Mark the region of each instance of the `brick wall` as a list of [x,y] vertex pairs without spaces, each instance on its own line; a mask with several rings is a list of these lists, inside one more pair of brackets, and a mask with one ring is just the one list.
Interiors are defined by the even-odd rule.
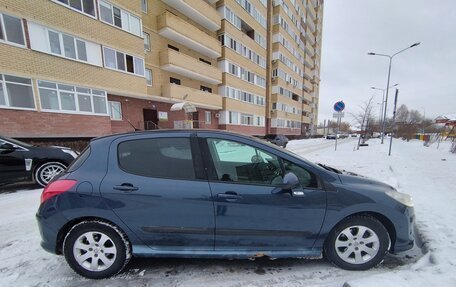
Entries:
[[94,116],[69,114],[51,113],[31,111],[0,109],[0,115],[1,121],[0,130],[0,134],[10,137],[27,138],[44,137],[42,138],[53,137],[94,137],[112,133],[111,132],[110,118],[105,116]]

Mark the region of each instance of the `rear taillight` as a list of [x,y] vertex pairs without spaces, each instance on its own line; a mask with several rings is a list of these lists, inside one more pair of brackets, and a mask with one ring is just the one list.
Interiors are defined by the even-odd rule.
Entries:
[[76,180],[68,180],[62,179],[64,180],[57,180],[49,184],[45,187],[41,196],[41,203],[42,203],[53,197],[57,195],[65,192],[72,188],[77,182]]

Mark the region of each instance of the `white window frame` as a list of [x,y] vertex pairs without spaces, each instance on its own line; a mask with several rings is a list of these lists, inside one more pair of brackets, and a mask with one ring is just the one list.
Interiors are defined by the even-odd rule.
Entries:
[[[86,48],[86,57],[88,58],[87,41],[83,39],[74,36],[70,34],[60,32],[51,28],[45,27],[44,27],[46,31],[46,42],[49,54],[71,60],[87,64],[89,64],[97,66],[99,66],[89,62],[79,59],[79,52],[77,46],[77,40],[81,41],[87,44],[85,46]],[[66,57],[65,52],[63,40],[63,35],[65,35],[73,38],[74,48],[75,46],[75,52],[76,58]],[[59,35],[59,41],[61,54],[54,53],[51,49],[51,45],[49,35],[49,31],[53,32]]]
[[205,111],[205,124],[211,124],[212,122],[212,112],[208,111]]
[[[111,70],[120,72],[136,76],[145,78],[145,62],[144,58],[139,57],[135,55],[124,53],[126,52],[119,51],[110,47],[106,46],[102,46],[102,50],[103,56],[102,58],[103,62],[103,67],[104,67]],[[132,56],[133,58],[133,67],[134,71],[136,71],[134,58],[138,58],[142,60],[143,60],[143,66],[144,72],[143,70],[143,75],[135,73],[135,72],[132,73],[126,70],[126,55]],[[116,52],[116,59],[115,63],[117,68],[113,68],[106,66],[104,49],[108,49],[112,50]],[[117,64],[117,52],[122,53],[124,56],[125,70],[122,70],[118,69]]]
[[[92,0],[94,5],[95,11],[95,15],[88,14],[83,11],[78,10],[72,7],[71,6],[56,0],[50,0],[53,2],[57,4],[84,15],[94,19],[98,19],[98,17],[97,4],[95,0]],[[81,5],[83,8],[83,4],[82,0],[81,1]]]
[[[2,86],[3,91],[5,99],[5,104],[7,105],[0,105],[0,109],[8,109],[21,110],[25,110],[36,111],[36,102],[34,90],[33,85],[33,79],[25,77],[12,74],[5,74],[1,72],[0,73],[1,74],[0,81],[0,86]],[[10,105],[8,97],[8,92],[6,87],[6,83],[12,83],[18,85],[24,86],[28,86],[32,88],[32,96],[33,100],[34,108],[15,107]],[[5,75],[10,76],[18,77],[28,79],[32,82],[31,83],[30,85],[26,84],[8,81],[6,81],[4,77]]]
[[[123,120],[122,111],[122,106],[120,101],[108,101],[108,112],[111,120],[114,121],[121,121]],[[113,103],[118,104],[118,111],[116,111],[120,113],[120,119],[116,118],[113,117],[112,110],[112,104],[115,104]]]
[[[152,87],[153,85],[153,74],[151,69],[145,68],[145,75],[146,81],[146,85]],[[148,74],[150,74],[150,83],[149,85],[149,81]]]
[[141,8],[142,12],[147,14],[148,12],[148,0],[141,0]]
[[[100,15],[99,20],[104,23],[111,26],[131,34],[141,38],[143,37],[142,21],[141,17],[131,12],[121,8],[120,7],[115,5],[108,1],[104,0],[99,0],[98,3],[98,10],[100,11]],[[115,7],[121,11],[121,22],[122,20],[122,14],[125,13],[128,17],[129,20],[127,24],[125,24],[125,28],[123,23],[122,22],[122,27],[119,27],[114,24],[114,11],[113,7]],[[101,2],[103,2],[111,6],[111,13],[113,21],[113,23],[111,23],[104,21],[101,17]],[[131,31],[130,26],[131,22],[129,18],[133,16],[139,19],[139,29],[140,27],[139,35],[136,34]],[[128,27],[128,29],[124,29]]]
[[[143,31],[144,45],[144,50],[147,51],[151,51],[151,49],[150,34],[148,33]],[[147,43],[147,49],[146,46],[146,41]]]
[[[109,116],[109,108],[108,101],[107,92],[103,90],[89,88],[87,87],[78,86],[71,84],[62,83],[39,79],[41,80],[37,80],[37,84],[38,94],[41,103],[41,98],[40,89],[52,90],[57,92],[57,96],[59,108],[58,110],[52,109],[46,109],[42,107],[40,102],[40,107],[42,112],[58,113],[69,114],[86,115],[99,116]],[[60,92],[69,93],[74,93],[76,111],[68,110],[63,110],[61,105]],[[79,103],[78,98],[78,94],[90,97],[91,101],[92,112],[80,111]],[[100,97],[104,97],[105,99],[106,108],[107,114],[99,113],[94,112],[94,103],[93,96]],[[57,88],[39,87],[39,81],[47,82],[55,84]],[[73,92],[66,90],[62,90],[58,88],[59,83],[61,85],[65,85],[75,87]],[[77,92],[75,88],[80,88],[88,89],[92,92],[89,94],[82,92]],[[104,92],[104,95],[93,94],[92,90],[100,91]]]
[[7,14],[5,15],[19,19],[21,23],[22,35],[22,37],[24,41],[24,45],[19,44],[17,43],[11,42],[7,40],[6,28],[4,22],[3,15],[6,13],[0,13],[0,17],[1,31],[4,37],[4,40],[0,39],[0,43],[2,43],[10,45],[17,47],[26,48],[27,43],[25,35],[25,30],[24,26],[23,19],[19,17],[11,15],[12,14]]

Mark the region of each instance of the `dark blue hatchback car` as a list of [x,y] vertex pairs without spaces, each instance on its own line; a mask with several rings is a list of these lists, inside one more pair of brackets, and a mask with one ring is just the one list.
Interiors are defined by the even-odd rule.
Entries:
[[379,264],[387,252],[397,252],[411,249],[414,239],[413,228],[414,222],[413,205],[410,197],[385,184],[323,165],[309,162],[292,153],[255,138],[227,132],[203,130],[162,130],[108,136],[92,140],[89,146],[68,169],[44,189],[37,215],[44,250],[64,255],[69,265],[78,273],[89,278],[105,278],[120,272],[132,256],[154,257],[253,258],[264,256],[275,258],[293,257],[320,258],[324,254],[331,262],[345,269],[364,270]]

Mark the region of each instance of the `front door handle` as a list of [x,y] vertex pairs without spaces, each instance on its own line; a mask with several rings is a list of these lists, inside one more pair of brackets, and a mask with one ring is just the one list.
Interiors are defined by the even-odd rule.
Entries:
[[220,198],[225,199],[229,201],[234,201],[241,198],[242,197],[235,192],[229,191],[222,193],[217,194],[217,197]]
[[115,190],[120,190],[118,191],[129,192],[136,191],[140,188],[134,186],[130,183],[122,183],[121,185],[117,185],[112,188]]

